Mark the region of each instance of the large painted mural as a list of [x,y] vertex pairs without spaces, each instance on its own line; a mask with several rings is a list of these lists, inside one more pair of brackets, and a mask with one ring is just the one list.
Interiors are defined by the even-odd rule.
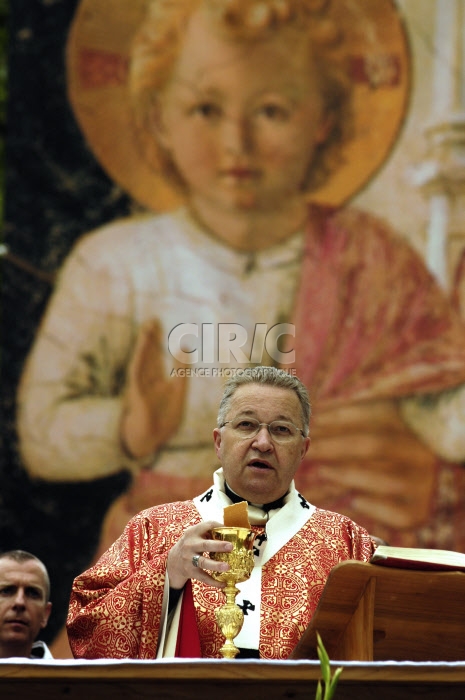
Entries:
[[71,580],[111,544],[134,513],[153,504],[192,497],[208,486],[216,463],[211,436],[225,379],[253,364],[274,364],[300,376],[313,398],[312,446],[297,478],[297,487],[316,505],[345,513],[391,544],[465,550],[465,264],[463,130],[462,64],[465,9],[461,0],[198,0],[80,0],[51,3],[19,0],[11,7],[8,166],[3,276],[2,407],[4,412],[0,507],[0,547],[29,549],[43,558],[51,571],[55,608],[49,633],[57,656],[68,654],[63,628]]

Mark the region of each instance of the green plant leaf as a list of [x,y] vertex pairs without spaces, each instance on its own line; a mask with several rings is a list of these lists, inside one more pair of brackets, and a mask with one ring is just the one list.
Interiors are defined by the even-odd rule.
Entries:
[[322,641],[322,639],[317,631],[317,651],[320,662],[321,671],[325,685],[329,684],[331,679],[330,672],[330,660]]
[[320,662],[320,668],[324,684],[324,696],[323,693],[323,687],[320,679],[318,682],[315,700],[331,700],[334,695],[339,678],[342,672],[342,667],[337,667],[331,680],[331,663],[321,638],[317,631],[317,651]]
[[331,685],[336,685],[342,672],[342,667],[338,667],[335,671],[333,678],[331,682]]

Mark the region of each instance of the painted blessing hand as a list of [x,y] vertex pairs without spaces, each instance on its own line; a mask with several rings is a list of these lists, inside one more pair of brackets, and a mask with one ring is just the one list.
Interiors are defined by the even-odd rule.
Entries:
[[[158,321],[149,321],[141,327],[128,369],[127,382],[123,405],[120,436],[125,451],[134,458],[140,458],[152,454],[166,442],[178,428],[182,417],[187,385],[187,379],[178,375],[169,378],[165,376],[161,343],[161,328]],[[179,369],[179,363],[175,363],[175,369]]]

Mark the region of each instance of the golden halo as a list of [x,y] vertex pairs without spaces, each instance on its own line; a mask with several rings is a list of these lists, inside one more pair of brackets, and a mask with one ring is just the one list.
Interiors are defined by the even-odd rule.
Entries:
[[[67,78],[69,99],[78,122],[95,156],[111,178],[141,204],[155,211],[169,210],[181,204],[181,197],[164,178],[153,170],[141,155],[134,128],[127,87],[130,48],[133,37],[143,19],[148,0],[81,0],[72,23],[67,44]],[[338,206],[345,202],[365,186],[386,160],[397,138],[406,113],[410,88],[410,54],[405,30],[398,10],[392,0],[337,0],[333,5],[334,19],[343,30],[346,40],[348,63],[354,87],[354,138],[342,148],[343,163],[321,188],[311,194],[312,201]]]

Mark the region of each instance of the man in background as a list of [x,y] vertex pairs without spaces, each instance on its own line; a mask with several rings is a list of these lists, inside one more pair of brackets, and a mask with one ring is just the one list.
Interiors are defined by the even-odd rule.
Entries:
[[20,550],[12,550],[0,554],[0,658],[16,657],[37,658],[53,658],[45,642],[35,641],[41,630],[46,627],[51,611],[52,605],[50,601],[50,582],[46,567],[38,558],[28,552]]

